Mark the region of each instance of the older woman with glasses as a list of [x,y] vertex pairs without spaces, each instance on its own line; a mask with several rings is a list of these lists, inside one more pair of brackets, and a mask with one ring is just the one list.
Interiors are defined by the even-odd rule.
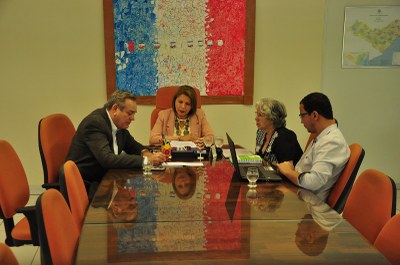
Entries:
[[255,104],[256,112],[256,126],[258,127],[256,139],[256,146],[255,150],[256,154],[260,155],[267,164],[274,166],[278,163],[286,161],[292,161],[295,165],[302,155],[303,152],[298,142],[296,134],[292,131],[286,128],[286,117],[287,115],[285,106],[280,102],[276,100],[267,98],[262,98]]

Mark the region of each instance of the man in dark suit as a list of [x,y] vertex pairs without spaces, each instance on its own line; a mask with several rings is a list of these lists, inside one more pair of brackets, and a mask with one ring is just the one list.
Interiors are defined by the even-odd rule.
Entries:
[[102,178],[108,169],[127,168],[140,168],[145,160],[149,160],[156,165],[162,163],[165,159],[161,153],[154,154],[145,149],[143,145],[136,141],[127,130],[130,124],[134,120],[137,109],[136,98],[130,93],[125,91],[117,90],[112,95],[106,103],[103,108],[97,109],[82,120],[73,138],[69,152],[67,156],[67,160],[73,160],[77,165],[84,180],[91,182],[100,182]]

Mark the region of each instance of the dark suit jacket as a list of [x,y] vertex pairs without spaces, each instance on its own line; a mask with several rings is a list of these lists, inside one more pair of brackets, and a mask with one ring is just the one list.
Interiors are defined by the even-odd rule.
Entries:
[[69,152],[67,156],[67,160],[73,160],[77,165],[83,178],[88,181],[100,181],[108,169],[119,168],[123,168],[142,167],[143,159],[141,152],[144,148],[141,144],[136,141],[130,134],[128,130],[124,129],[119,130],[120,136],[117,137],[118,143],[118,155],[114,154],[112,133],[111,124],[105,108],[101,108],[94,111],[82,120],[73,138]]

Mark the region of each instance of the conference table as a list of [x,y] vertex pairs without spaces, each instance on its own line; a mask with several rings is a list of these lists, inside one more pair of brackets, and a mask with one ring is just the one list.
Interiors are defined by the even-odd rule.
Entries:
[[140,170],[129,169],[123,170],[110,170],[103,179],[88,209],[84,222],[77,251],[76,264],[264,264],[389,264],[385,257],[364,239],[355,228],[340,215],[309,191],[300,189],[286,180],[279,182],[257,182],[257,188],[251,189],[237,177],[229,160],[223,158],[217,161],[204,161],[202,166],[193,166],[168,167],[163,171],[153,171],[151,175],[146,175]]

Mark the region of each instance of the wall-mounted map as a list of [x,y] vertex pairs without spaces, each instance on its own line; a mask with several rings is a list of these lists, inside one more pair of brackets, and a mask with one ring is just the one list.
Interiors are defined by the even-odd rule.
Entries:
[[342,64],[342,68],[375,68],[400,66],[400,6],[370,6],[366,7],[345,7],[345,13],[344,34],[343,41]]

